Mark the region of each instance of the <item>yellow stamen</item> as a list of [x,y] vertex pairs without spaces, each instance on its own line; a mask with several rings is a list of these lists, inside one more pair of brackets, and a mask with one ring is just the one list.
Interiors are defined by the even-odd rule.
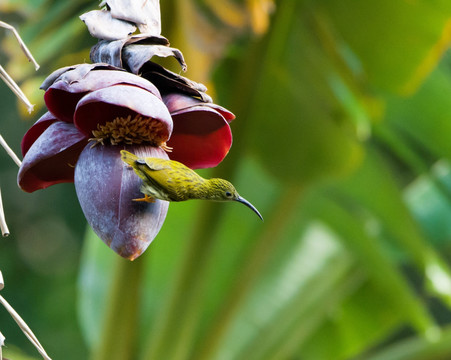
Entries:
[[162,143],[160,146],[164,151],[168,152],[172,152],[172,150],[173,148],[169,146],[166,145],[166,142]]
[[124,144],[130,145],[141,144],[148,144],[152,146],[160,147],[166,151],[171,151],[171,148],[166,145],[166,141],[167,135],[164,124],[160,121],[153,118],[145,118],[137,114],[133,119],[130,114],[127,118],[118,117],[113,120],[102,125],[98,124],[97,129],[92,131],[93,137],[88,140],[96,142],[91,146],[93,147],[100,143],[100,144],[104,145],[107,140],[113,145]]

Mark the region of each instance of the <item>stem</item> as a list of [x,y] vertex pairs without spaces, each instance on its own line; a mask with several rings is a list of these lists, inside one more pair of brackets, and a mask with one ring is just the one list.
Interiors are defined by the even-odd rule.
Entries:
[[[3,237],[7,237],[9,235],[9,231],[5,218],[2,199],[1,194],[1,188],[0,190],[0,229]],[[1,135],[0,136],[0,145],[4,148],[7,153],[20,168],[21,165],[21,161],[9,146]]]
[[[7,237],[9,235],[9,231],[5,218],[2,199],[1,194],[1,188],[0,190],[0,229],[3,237]],[[1,291],[1,287],[0,289]],[[1,357],[0,359],[1,360]]]
[[27,107],[30,114],[33,111],[34,105],[32,105],[26,96],[20,88],[4,69],[0,64],[0,78],[4,81],[17,97],[19,97],[22,101]]
[[256,242],[247,259],[248,260],[244,269],[240,272],[240,276],[233,287],[228,293],[229,297],[224,300],[223,304],[223,308],[218,311],[218,316],[214,320],[211,327],[207,332],[206,336],[202,341],[200,348],[193,352],[198,360],[208,360],[214,358],[223,339],[236,317],[237,313],[258,279],[259,276],[265,268],[273,253],[286,226],[291,220],[291,215],[298,204],[302,190],[298,185],[291,187],[287,187],[276,205],[264,231]]
[[47,354],[42,346],[34,334],[25,322],[20,316],[2,296],[0,296],[0,304],[4,306],[4,307],[10,314],[14,320],[18,325],[25,335],[45,360],[52,360]]
[[7,153],[18,166],[20,167],[22,162],[21,161],[14,152],[9,146],[1,135],[0,136],[0,145],[4,148]]
[[35,70],[38,70],[40,66],[39,65],[36,61],[27,47],[14,27],[2,21],[0,21],[0,27],[2,27],[8,30],[12,31],[18,42],[22,50],[31,63],[32,62],[35,67]]
[[132,359],[136,358],[137,343],[138,337],[138,318],[140,298],[140,288],[143,272],[144,262],[141,258],[133,262],[117,257],[117,262],[115,265],[115,272],[112,286],[109,293],[107,307],[102,328],[102,335],[99,346],[91,359],[100,360],[113,360]]

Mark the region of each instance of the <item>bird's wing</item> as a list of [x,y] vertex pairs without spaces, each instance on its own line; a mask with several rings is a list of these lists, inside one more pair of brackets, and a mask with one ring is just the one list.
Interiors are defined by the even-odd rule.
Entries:
[[144,159],[146,163],[150,170],[156,171],[163,170],[170,170],[171,168],[169,161],[170,160],[166,160],[157,158],[148,157]]
[[198,174],[181,163],[174,161],[155,158],[145,158],[145,164],[140,164],[136,163],[141,172],[145,175],[146,179],[142,178],[149,183],[153,188],[163,190],[171,201],[179,201],[188,199],[195,185],[204,181]]
[[138,174],[144,181],[149,186],[157,191],[162,197],[162,199],[173,201],[178,201],[180,200],[176,190],[174,179],[176,176],[177,170],[172,166],[169,160],[154,158],[145,158],[145,163],[135,162],[134,167]]
[[166,187],[167,179],[172,177],[173,169],[168,161],[163,159],[153,158],[148,157],[144,159],[146,164],[136,163],[137,168],[143,173],[144,173],[149,182],[158,187]]

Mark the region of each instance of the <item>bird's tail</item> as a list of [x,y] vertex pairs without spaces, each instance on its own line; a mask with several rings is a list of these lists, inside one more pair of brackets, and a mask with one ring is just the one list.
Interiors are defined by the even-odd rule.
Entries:
[[135,155],[125,150],[122,150],[120,151],[121,155],[121,160],[125,162],[127,164],[133,167],[135,164],[136,160],[138,160],[138,157]]

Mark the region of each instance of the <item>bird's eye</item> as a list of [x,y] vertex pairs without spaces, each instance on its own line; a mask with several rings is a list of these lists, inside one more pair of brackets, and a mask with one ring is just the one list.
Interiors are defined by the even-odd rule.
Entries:
[[232,197],[232,193],[228,191],[225,192],[226,197]]

